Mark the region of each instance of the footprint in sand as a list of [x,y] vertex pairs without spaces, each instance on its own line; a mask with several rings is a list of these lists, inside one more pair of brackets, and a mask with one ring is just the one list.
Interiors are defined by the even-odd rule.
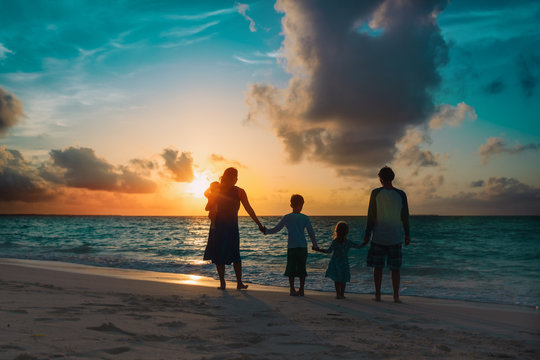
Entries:
[[96,327],[87,327],[87,329],[92,330],[106,332],[114,332],[126,335],[128,335],[132,336],[136,334],[134,334],[123,330],[114,325],[114,324],[110,322],[108,323],[104,323],[100,326]]

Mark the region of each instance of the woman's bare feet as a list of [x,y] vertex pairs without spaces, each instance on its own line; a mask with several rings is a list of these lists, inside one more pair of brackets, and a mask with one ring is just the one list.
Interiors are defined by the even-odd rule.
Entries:
[[248,288],[248,285],[242,283],[238,283],[240,284],[237,284],[237,290],[244,290]]
[[298,291],[297,293],[295,289],[291,289],[290,292],[290,296],[299,296],[299,294]]
[[382,301],[380,296],[376,297],[378,296],[376,296],[372,298],[373,301],[380,302]]
[[216,288],[219,290],[226,290],[226,287],[224,286],[220,286]]
[[304,296],[304,291],[305,290],[301,289],[297,292],[298,296]]

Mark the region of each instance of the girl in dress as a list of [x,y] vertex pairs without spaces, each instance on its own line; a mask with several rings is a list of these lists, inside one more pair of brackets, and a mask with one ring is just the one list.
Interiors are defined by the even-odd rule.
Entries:
[[346,285],[346,282],[350,282],[350,270],[348,258],[348,253],[351,247],[356,248],[361,248],[363,245],[355,243],[347,239],[349,228],[346,222],[340,220],[335,227],[334,238],[331,245],[328,249],[318,249],[318,251],[325,253],[333,253],[325,276],[330,278],[335,281],[336,299],[343,299],[345,298],[344,294]]

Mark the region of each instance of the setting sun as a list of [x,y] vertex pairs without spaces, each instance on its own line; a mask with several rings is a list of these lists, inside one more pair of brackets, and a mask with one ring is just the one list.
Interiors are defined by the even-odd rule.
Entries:
[[193,181],[187,184],[186,188],[186,192],[194,197],[203,198],[205,190],[208,188],[211,181],[209,180],[207,175],[200,173],[195,172]]

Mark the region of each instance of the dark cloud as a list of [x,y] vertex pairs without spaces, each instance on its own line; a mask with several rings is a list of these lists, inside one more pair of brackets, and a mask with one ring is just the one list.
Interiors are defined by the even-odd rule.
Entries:
[[483,187],[485,183],[484,180],[479,180],[471,182],[471,187],[475,188],[482,187]]
[[54,192],[50,190],[48,185],[39,175],[37,170],[31,166],[29,162],[25,160],[21,153],[16,150],[8,149],[4,146],[0,146],[0,201],[12,201],[35,202],[49,200],[54,197]]
[[530,62],[521,54],[518,60],[518,67],[519,79],[523,92],[526,97],[531,97],[534,93],[538,83],[538,79],[532,71],[531,69]]
[[405,134],[406,128],[426,122],[435,109],[430,92],[441,84],[438,68],[447,62],[447,47],[436,21],[436,14],[444,9],[447,1],[399,1],[395,0],[349,1],[336,2],[279,0],[276,4],[276,10],[286,13],[282,21],[285,38],[282,46],[283,62],[292,77],[287,88],[280,89],[268,84],[251,84],[246,100],[249,106],[248,120],[269,119],[292,161],[307,159],[324,163],[345,171],[362,172],[362,168],[375,168],[391,160],[395,152],[395,142]]
[[433,206],[437,204],[453,210],[456,213],[462,214],[501,215],[540,215],[540,188],[527,185],[514,178],[498,177],[492,177],[483,182],[483,186],[477,186],[478,192],[462,193],[456,195],[449,198],[437,198],[429,205]]
[[173,179],[178,182],[190,182],[194,179],[193,164],[193,159],[190,153],[186,152],[182,152],[179,157],[179,151],[170,148],[163,151],[162,156],[165,161],[165,166],[173,176]]
[[240,168],[247,168],[247,166],[246,166],[241,163],[237,161],[228,159],[218,154],[211,154],[210,159],[211,161],[216,162],[224,162],[229,164],[235,167]]
[[0,87],[0,135],[6,133],[8,129],[18,123],[24,115],[23,105],[21,101],[14,95],[7,92],[7,91]]
[[493,155],[505,153],[510,154],[519,154],[525,151],[530,150],[540,150],[540,143],[536,144],[532,143],[524,145],[517,143],[512,147],[510,147],[506,144],[502,138],[496,137],[492,137],[487,139],[485,144],[481,145],[478,152],[482,159],[482,164],[487,164],[489,157],[493,156]]
[[506,87],[506,85],[502,79],[496,79],[491,82],[485,86],[484,87],[483,89],[485,93],[493,95],[501,93]]
[[132,169],[125,166],[116,167],[105,160],[97,157],[93,149],[70,147],[64,150],[51,150],[50,154],[52,162],[49,166],[42,166],[40,170],[42,177],[52,182],[70,187],[83,188],[94,190],[99,190],[130,193],[147,193],[154,192],[156,188],[156,184],[152,181],[142,176]]

